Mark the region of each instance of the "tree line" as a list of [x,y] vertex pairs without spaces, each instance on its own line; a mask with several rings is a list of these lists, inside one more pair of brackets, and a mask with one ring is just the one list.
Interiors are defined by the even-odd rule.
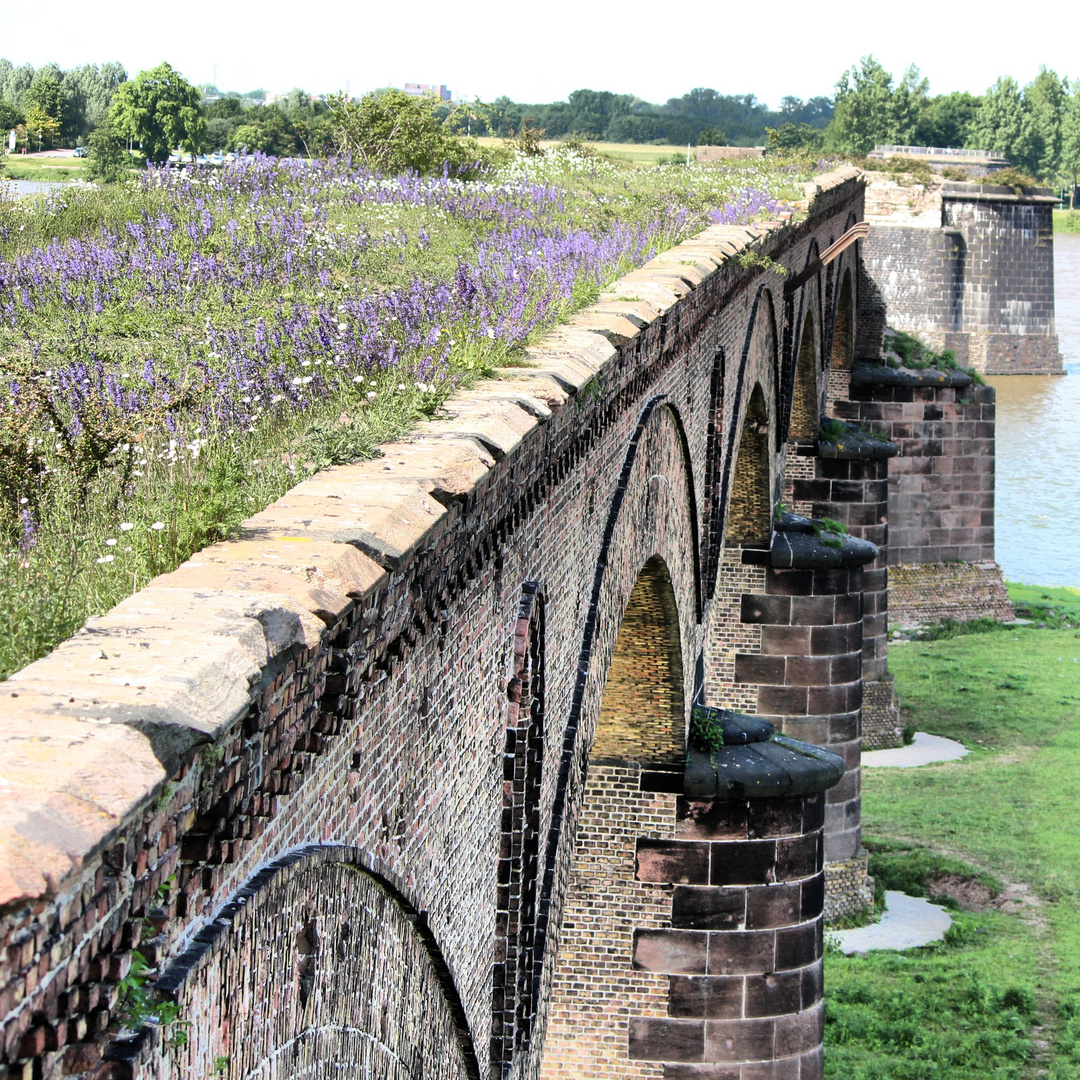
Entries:
[[898,82],[870,55],[846,72],[837,83],[832,119],[820,138],[820,150],[863,156],[877,144],[916,145],[981,149],[1001,152],[1016,168],[1044,182],[1076,184],[1080,173],[1080,79],[1067,80],[1044,66],[1033,81],[1022,87],[1011,76],[1000,77],[981,97],[961,92],[931,96],[928,82],[912,64]]
[[[841,75],[832,98],[783,97],[779,110],[771,110],[753,95],[725,95],[708,88],[697,88],[657,106],[632,95],[581,89],[559,102],[523,105],[503,96],[489,104],[430,101],[429,116],[447,132],[535,141],[540,138],[667,144],[767,145],[769,149],[863,156],[877,144],[946,146],[999,150],[1019,169],[1042,181],[1076,183],[1080,172],[1080,79],[1071,81],[1044,67],[1026,87],[1004,76],[980,96],[962,92],[934,96],[914,64],[897,80],[870,55]],[[138,143],[148,161],[164,161],[177,145],[194,152],[243,150],[282,155],[320,156],[336,152],[343,146],[341,95],[318,99],[297,88],[267,104],[263,92],[223,93],[211,86],[194,87],[166,63],[131,80],[121,64],[115,62],[63,70],[53,63],[36,69],[0,59],[0,132],[14,127],[27,147],[91,145],[93,157],[128,166],[119,149],[124,139]],[[383,107],[405,108],[403,92],[383,88],[363,99],[383,100]]]

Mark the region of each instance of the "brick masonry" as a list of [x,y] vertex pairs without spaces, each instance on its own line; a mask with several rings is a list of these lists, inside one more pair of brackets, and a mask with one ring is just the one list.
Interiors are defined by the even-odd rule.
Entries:
[[[805,216],[749,229],[715,227],[620,280],[597,304],[529,350],[528,364],[453,397],[446,413],[371,461],[321,472],[245,523],[238,542],[213,546],[147,587],[4,685],[1,706],[5,793],[0,800],[0,1066],[19,1079],[194,1077],[243,1077],[288,1052],[362,1067],[364,1052],[346,1031],[423,1064],[423,1077],[538,1077],[549,1021],[556,1046],[560,945],[570,912],[583,910],[574,862],[606,828],[590,802],[588,780],[622,791],[647,840],[678,793],[638,791],[619,762],[589,761],[624,619],[664,618],[662,644],[645,653],[664,692],[645,695],[663,722],[639,732],[641,745],[670,758],[692,695],[728,706],[761,694],[735,670],[758,654],[765,624],[742,620],[745,595],[776,599],[740,537],[728,547],[728,519],[755,524],[783,488],[787,413],[794,389],[796,304],[778,276],[734,258],[747,247],[799,271],[861,217],[862,180],[850,170],[808,184]],[[774,968],[681,973],[708,976],[757,977],[771,1012],[718,1019],[655,1015],[649,993],[679,972],[644,973],[640,1022],[666,1019],[674,1035],[690,1025],[716,1060],[765,1044],[786,1063],[774,1076],[820,1071],[819,918],[808,913],[817,873],[776,873],[775,882],[704,881],[696,887],[756,890],[752,918],[771,922],[723,937],[734,948],[750,932],[772,941]],[[187,1049],[169,1048],[153,1028],[128,1039],[122,997],[136,948],[194,1026]],[[855,340],[882,314],[851,249],[800,291],[815,315],[815,371],[837,321],[834,283],[857,274]],[[862,632],[850,592],[796,598],[840,607],[844,639]],[[376,963],[366,946],[374,934],[390,948],[378,993],[355,973]],[[755,483],[735,485],[744,431],[766,452],[743,461]],[[624,868],[612,887],[675,898]],[[845,676],[832,717],[849,713],[859,684]],[[652,1037],[627,1019],[626,1040],[644,1050]],[[767,983],[774,972],[800,971],[797,1003],[788,978]],[[632,600],[648,563],[652,598]],[[858,667],[859,646],[827,658]],[[690,1066],[667,1064],[664,1076],[688,1076]],[[221,1024],[218,994],[236,1001]]]
[[[1052,210],[1056,201],[1046,189],[1020,197],[1008,189],[987,184],[933,181],[928,189],[917,183],[903,188],[880,174],[873,177],[867,202],[867,219],[874,223],[864,246],[864,265],[887,307],[891,326],[917,334],[934,349],[952,348],[960,365],[988,374],[1060,374],[1062,366],[1054,320],[1053,246]],[[876,351],[860,351],[861,356],[874,356]]]

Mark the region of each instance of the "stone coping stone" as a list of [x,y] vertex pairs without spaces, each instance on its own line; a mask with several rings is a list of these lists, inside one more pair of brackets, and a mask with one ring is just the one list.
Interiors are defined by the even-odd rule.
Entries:
[[[84,627],[50,654],[0,683],[0,751],[6,784],[0,791],[0,906],[52,894],[148,806],[167,778],[203,745],[231,730],[280,667],[301,651],[318,645],[350,603],[367,602],[387,584],[388,574],[431,544],[462,502],[484,488],[499,460],[513,454],[657,319],[714,273],[749,273],[731,259],[794,221],[785,217],[757,227],[713,225],[612,285],[593,305],[525,351],[525,362],[448,399],[446,414],[381,449],[378,459],[322,470],[243,523],[237,541],[212,545]],[[805,754],[778,737],[754,745],[771,788],[790,790]],[[856,169],[840,169],[807,186],[814,197],[862,176]]]
[[725,709],[697,704],[692,708],[692,719],[719,730],[725,746],[732,745],[744,745],[749,743],[766,741],[774,735],[775,728],[772,722],[753,715],[744,714]]
[[861,430],[853,425],[845,423],[846,433],[832,440],[819,439],[817,446],[818,457],[825,459],[854,460],[881,460],[896,456],[901,448],[896,444],[883,438]]
[[684,780],[684,795],[694,799],[727,799],[792,797],[825,791],[840,781],[846,769],[844,758],[835,752],[779,735],[773,735],[769,740],[729,746],[710,752],[689,749]]
[[[770,566],[779,569],[836,569],[867,565],[879,556],[879,548],[871,542],[843,533],[833,533],[820,520],[784,512],[775,524],[770,550]],[[822,535],[827,532],[830,544]]]
[[856,362],[851,371],[851,386],[877,385],[882,386],[925,387],[966,387],[972,384],[971,376],[961,371],[942,371],[932,368],[921,370],[902,368],[892,368],[884,364],[873,361],[862,360]]

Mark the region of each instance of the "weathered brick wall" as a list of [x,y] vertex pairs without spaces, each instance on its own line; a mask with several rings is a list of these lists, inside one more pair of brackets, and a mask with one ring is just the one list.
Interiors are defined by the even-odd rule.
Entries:
[[971,563],[934,563],[899,565],[892,568],[890,601],[893,625],[901,628],[936,622],[946,618],[965,621],[983,617],[1007,621],[1016,617],[1004,583],[1000,566],[991,560]]
[[[917,334],[934,349],[952,348],[960,365],[990,374],[1061,372],[1062,366],[1054,320],[1052,197],[1048,191],[1018,196],[1008,188],[986,184],[935,181],[928,190],[919,185],[902,186],[878,176],[871,185],[866,214],[873,226],[864,246],[865,267],[888,308],[891,326]],[[861,356],[877,356],[876,350],[860,350]]]
[[[344,1025],[381,1039],[381,1016],[423,1005],[436,1029],[461,1031],[461,1055],[432,1061],[425,1075],[537,1075],[577,827],[586,828],[583,777],[618,630],[642,565],[659,556],[670,577],[679,632],[684,704],[692,699],[695,670],[723,667],[710,653],[726,632],[725,519],[740,436],[755,385],[764,403],[770,492],[781,435],[774,405],[794,368],[781,351],[782,279],[732,258],[747,244],[792,268],[831,243],[861,209],[858,179],[822,177],[808,218],[755,231],[717,227],[623,279],[598,304],[528,352],[530,365],[455,396],[444,416],[368,463],[326,470],[245,523],[241,542],[215,546],[137,594],[2,687],[4,793],[0,800],[2,1066],[23,1080],[74,1075],[108,1077],[235,1076],[297,1043],[293,1021]],[[267,911],[254,915],[267,867],[290,865],[288,881],[321,878],[320,848],[343,851],[394,934],[398,982],[376,1011],[365,989],[327,995],[362,958],[328,921],[335,903],[321,885],[289,902],[277,925],[283,943],[264,971],[283,977],[279,992],[214,1027],[210,987],[226,986]],[[125,982],[136,946],[187,1016],[199,1018],[190,1051],[163,1048],[159,1031],[120,1040]],[[258,1049],[236,1044],[261,1008],[279,1017]],[[441,991],[407,992],[401,966],[413,967]],[[512,904],[534,905],[535,915],[511,925]],[[522,612],[528,594],[542,599],[543,619]],[[336,961],[320,968],[320,949],[334,942]],[[332,1051],[359,1068],[345,1040]]]

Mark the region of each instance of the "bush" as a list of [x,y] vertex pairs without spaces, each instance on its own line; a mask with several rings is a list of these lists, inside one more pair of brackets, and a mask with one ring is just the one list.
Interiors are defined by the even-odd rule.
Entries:
[[123,178],[129,171],[132,161],[122,137],[111,120],[106,120],[89,135],[88,142],[90,150],[87,163],[86,174],[91,179],[111,183]]
[[378,94],[368,94],[358,104],[342,94],[327,101],[334,119],[339,152],[357,159],[370,169],[383,173],[398,173],[410,170],[423,174],[439,173],[446,169],[457,175],[470,175],[476,172],[483,156],[474,138],[459,139],[447,133],[436,117],[434,99],[413,96],[395,89]]

